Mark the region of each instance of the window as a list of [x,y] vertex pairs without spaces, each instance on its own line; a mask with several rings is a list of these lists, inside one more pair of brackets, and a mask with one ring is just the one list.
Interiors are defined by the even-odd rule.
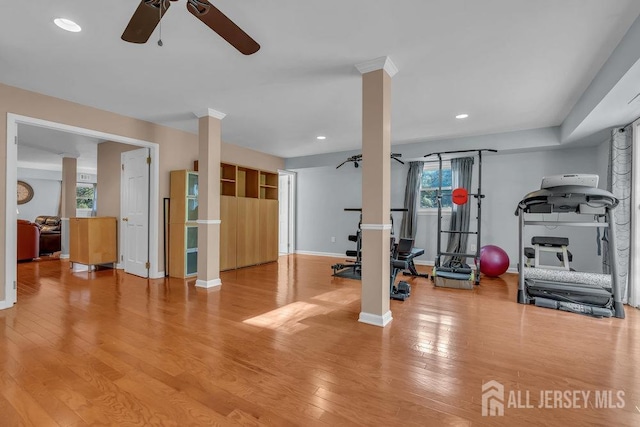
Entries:
[[97,184],[89,183],[76,183],[76,206],[78,210],[93,211],[95,207],[96,193],[95,188]]
[[[419,209],[427,211],[438,209],[437,193],[439,185],[440,172],[438,162],[426,162],[423,169],[420,192],[420,204]],[[450,210],[452,206],[451,196],[452,188],[451,166],[450,161],[442,161],[442,198],[441,200],[443,209]]]

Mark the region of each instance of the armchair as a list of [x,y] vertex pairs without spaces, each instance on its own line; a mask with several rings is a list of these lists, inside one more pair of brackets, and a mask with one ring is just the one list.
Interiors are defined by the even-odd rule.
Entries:
[[39,257],[39,251],[40,229],[38,225],[29,221],[17,219],[17,261],[30,260]]

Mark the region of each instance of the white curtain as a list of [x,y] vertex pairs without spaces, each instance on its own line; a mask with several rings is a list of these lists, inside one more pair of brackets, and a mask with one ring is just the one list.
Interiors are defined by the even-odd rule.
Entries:
[[606,229],[603,240],[603,271],[609,274],[609,250],[616,250],[618,263],[617,271],[623,304],[628,302],[630,290],[629,286],[630,266],[631,229],[632,159],[632,125],[627,127],[612,129],[609,154],[607,189],[619,200],[619,204],[613,211],[616,228],[616,248],[609,247]]

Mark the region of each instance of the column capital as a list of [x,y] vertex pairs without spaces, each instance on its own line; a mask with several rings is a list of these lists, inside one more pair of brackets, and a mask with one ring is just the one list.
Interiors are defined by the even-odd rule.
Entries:
[[382,69],[386,71],[389,76],[392,77],[398,72],[398,69],[388,56],[384,56],[357,64],[355,66],[360,73],[363,74]]
[[197,110],[193,112],[196,117],[200,118],[209,116],[221,120],[226,116],[226,113],[223,113],[219,111],[209,108],[204,108],[206,109]]

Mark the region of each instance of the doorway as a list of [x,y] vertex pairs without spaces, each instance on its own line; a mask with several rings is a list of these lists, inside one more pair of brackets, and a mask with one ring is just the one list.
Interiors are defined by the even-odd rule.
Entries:
[[[149,184],[149,198],[150,206],[159,206],[159,149],[158,144],[146,141],[68,125],[30,117],[9,113],[7,117],[6,185],[5,214],[5,300],[0,302],[0,309],[11,307],[17,301],[16,262],[16,239],[17,201],[15,195],[15,187],[17,180],[17,156],[18,124],[23,124],[35,126],[111,141],[148,148],[150,153],[151,165]],[[159,233],[147,233],[149,248],[149,278],[162,278],[165,272],[159,271],[158,254],[159,243],[158,238]],[[159,226],[159,214],[158,209],[149,209],[148,230],[157,230]]]
[[279,202],[279,254],[282,255],[290,254],[295,252],[295,183],[296,175],[293,171],[279,170],[278,198]]

